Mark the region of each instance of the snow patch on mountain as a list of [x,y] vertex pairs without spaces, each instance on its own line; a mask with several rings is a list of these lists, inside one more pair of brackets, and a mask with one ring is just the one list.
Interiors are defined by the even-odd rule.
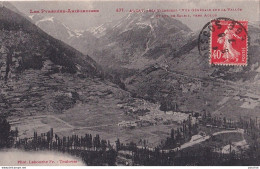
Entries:
[[31,19],[33,19],[34,15],[29,15],[28,17]]
[[47,21],[54,22],[54,17],[44,17],[44,18],[36,22],[36,26],[37,25],[41,22],[46,22]]
[[68,39],[69,38],[73,38],[72,37],[76,36],[76,33],[69,28],[69,27],[64,24],[62,24],[66,29],[69,35]]
[[84,32],[84,30],[74,30],[74,32],[76,36],[77,37],[83,36],[82,35]]
[[103,36],[106,31],[106,29],[103,23],[102,25],[101,25],[97,27],[90,28],[88,31],[90,32],[95,36],[99,38],[100,36],[101,38],[102,34]]

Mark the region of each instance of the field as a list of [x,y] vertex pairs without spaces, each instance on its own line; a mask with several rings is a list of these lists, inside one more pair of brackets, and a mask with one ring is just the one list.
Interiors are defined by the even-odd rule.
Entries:
[[[148,146],[153,147],[157,145],[169,135],[171,129],[179,126],[181,121],[187,118],[188,114],[170,111],[168,112],[164,112],[159,110],[160,105],[147,102],[141,99],[122,99],[119,97],[115,98],[109,91],[103,91],[99,93],[88,93],[88,100],[84,103],[79,102],[73,107],[61,113],[49,114],[33,114],[32,116],[18,117],[14,116],[9,119],[12,125],[12,128],[18,127],[20,137],[29,137],[33,136],[33,132],[43,133],[49,131],[52,127],[55,133],[61,136],[68,136],[73,134],[84,135],[88,133],[93,135],[100,134],[101,138],[110,140],[112,145],[118,137],[121,142],[128,142],[133,141],[137,144],[141,138],[148,140]],[[179,108],[183,110],[191,110],[195,112],[203,112],[200,110],[204,107],[206,112],[211,112],[212,116],[224,117],[233,119],[237,119],[241,116],[249,116],[253,117],[258,116],[259,105],[247,107],[244,105],[254,101],[257,97],[244,91],[235,92],[235,90],[228,87],[222,88],[216,85],[213,89],[210,85],[201,88],[199,93],[194,92],[193,94],[188,93],[184,93],[177,98],[180,102],[185,98],[185,104],[179,104]],[[149,125],[130,127],[124,127],[117,125],[121,122],[129,122],[147,121],[151,123]],[[142,114],[134,114],[140,110],[149,110]],[[206,127],[205,132],[207,134],[212,133],[214,129],[209,130]],[[203,90],[203,95],[200,94]],[[86,95],[84,92],[82,95]]]
[[[187,115],[180,116],[180,114],[167,114],[157,109],[158,105],[147,104],[147,108],[150,108],[150,113],[154,113],[158,116],[161,112],[163,117],[167,117],[166,121],[172,118],[173,122],[167,125],[162,123],[147,125],[149,126],[123,127],[117,124],[123,121],[139,121],[139,116],[135,116],[126,114],[127,109],[123,108],[117,104],[115,103],[121,100],[109,99],[111,100],[99,100],[98,105],[104,105],[98,107],[96,102],[90,102],[87,104],[79,104],[61,114],[45,115],[39,115],[15,118],[15,116],[9,119],[13,130],[18,127],[20,137],[32,137],[35,130],[39,133],[45,133],[53,128],[55,133],[61,136],[70,136],[73,134],[77,134],[81,136],[85,135],[86,133],[94,135],[99,134],[102,139],[110,140],[113,145],[118,137],[121,142],[129,143],[131,141],[138,143],[140,139],[144,140],[144,139],[148,140],[147,146],[148,145],[152,147],[156,146],[169,135],[171,129],[179,125],[177,122],[179,118],[187,117]],[[137,103],[133,102],[134,109],[144,108],[144,104]]]
[[[12,104],[16,111],[8,120],[12,123],[12,128],[18,127],[20,137],[29,137],[33,136],[33,132],[43,133],[49,131],[52,127],[55,133],[61,136],[68,136],[73,134],[84,135],[89,132],[93,135],[100,134],[101,138],[105,139],[109,139],[112,145],[118,137],[121,142],[128,142],[133,141],[138,143],[140,139],[144,139],[148,140],[148,146],[153,147],[157,145],[169,135],[171,129],[180,126],[180,122],[188,117],[188,114],[170,111],[164,112],[159,110],[160,105],[146,101],[143,99],[130,97],[130,93],[120,89],[110,83],[104,84],[96,80],[92,81],[69,78],[62,79],[61,77],[55,77],[62,80],[62,84],[66,84],[75,88],[75,82],[76,80],[78,99],[70,107],[65,104],[72,102],[71,94],[75,90],[68,89],[64,87],[57,87],[57,92],[56,90],[45,96],[45,92],[35,88],[26,95],[30,101],[16,101],[16,97],[17,93],[23,93],[20,87],[19,90],[8,95],[13,100]],[[188,80],[182,77],[174,81],[171,80],[177,76],[171,75],[174,76],[168,79],[172,82],[171,86],[178,86],[177,83],[183,88],[181,92],[176,89],[165,88],[167,94],[176,92],[175,97],[179,110],[203,113],[203,111],[210,112],[212,116],[223,117],[237,119],[241,116],[248,116],[254,118],[259,115],[260,108],[258,104],[259,98],[257,94],[253,95],[251,91],[241,90],[228,85],[222,86],[218,83],[210,81],[208,85],[202,84],[198,82]],[[118,124],[123,122],[128,122],[139,123],[148,122],[148,124],[131,127],[123,127]],[[61,96],[57,98],[68,98],[69,102],[65,100],[61,104],[60,100],[51,100],[49,99],[57,96]],[[44,97],[36,99],[30,96],[39,94]],[[68,109],[60,111],[53,111],[61,107],[68,107]],[[40,107],[46,107],[50,108],[49,113],[46,108],[41,112]],[[32,107],[23,113],[23,107]],[[49,88],[60,85],[56,82]],[[27,85],[23,84],[27,88],[31,79],[29,79]],[[39,101],[41,106],[37,105]],[[52,106],[54,101],[56,103]]]

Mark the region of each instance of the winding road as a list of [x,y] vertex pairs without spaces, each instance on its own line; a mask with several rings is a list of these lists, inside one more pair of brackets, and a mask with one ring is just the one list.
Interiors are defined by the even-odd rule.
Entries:
[[[183,144],[179,147],[173,149],[161,150],[160,151],[160,152],[167,153],[171,152],[172,151],[178,151],[186,148],[191,147],[195,145],[203,142],[209,139],[213,136],[216,136],[221,134],[230,133],[241,133],[243,136],[244,139],[244,129],[237,129],[235,130],[226,130],[213,133],[210,137],[210,135],[205,136],[201,136],[201,137],[197,139],[191,140],[188,142]],[[142,149],[146,148],[147,149],[153,151],[156,149],[154,148],[145,147],[141,146],[137,146],[137,148]]]

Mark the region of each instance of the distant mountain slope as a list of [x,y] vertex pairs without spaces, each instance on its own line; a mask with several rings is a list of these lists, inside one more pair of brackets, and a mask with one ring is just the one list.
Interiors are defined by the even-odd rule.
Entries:
[[[257,27],[250,24],[248,27],[249,42],[248,45],[248,65],[243,67],[239,66],[211,66],[208,61],[208,58],[200,56],[197,47],[198,44],[197,39],[197,35],[194,40],[186,44],[186,45],[179,49],[180,51],[184,51],[187,53],[177,53],[178,57],[174,57],[168,61],[169,68],[173,71],[181,72],[191,76],[206,78],[210,76],[211,77],[234,81],[247,81],[250,83],[255,81],[258,75],[259,69],[260,58],[259,54],[260,46],[260,28]],[[189,46],[192,48],[187,48]]]
[[118,69],[118,68],[131,69],[142,69],[147,66],[165,59],[169,54],[176,50],[190,40],[192,33],[190,29],[179,21],[172,18],[156,18],[157,13],[145,13],[139,14],[135,13],[131,13],[118,20],[105,23],[97,27],[86,30],[78,34],[70,29],[53,17],[49,18],[40,17],[36,15],[32,16],[32,20],[42,29],[49,34],[67,43],[85,54],[89,54],[100,64],[105,68]]
[[[23,17],[19,15],[4,7],[2,7],[0,13],[1,14],[0,19],[1,20],[0,27],[2,30],[1,32],[2,46],[10,50],[14,50],[14,52],[18,53],[22,51],[27,50],[28,55],[21,56],[22,60],[26,60],[25,64],[30,64],[25,66],[21,60],[20,64],[20,68],[36,68],[40,69],[44,65],[44,61],[50,60],[55,64],[62,66],[62,70],[73,73],[79,72],[86,73],[90,76],[101,75],[101,71],[98,67],[94,60],[87,56],[83,56],[81,53],[69,46],[60,41],[53,38],[47,34],[42,31],[30,22]],[[29,65],[34,63],[37,63],[37,65]]]
[[94,35],[94,34],[87,30],[83,30],[77,31],[78,30],[73,30],[66,25],[60,21],[54,16],[46,16],[42,14],[32,14],[34,15],[29,15],[30,21],[31,21],[45,32],[53,37],[66,43],[78,50],[86,55],[88,54],[92,54],[94,49],[96,48],[97,39]]
[[25,17],[25,15],[20,12],[16,7],[9,2],[5,1],[0,1],[0,7],[5,7],[11,10],[16,13]]
[[0,101],[0,110],[1,114],[17,116],[22,116],[38,114],[43,114],[62,113],[64,110],[72,108],[75,104],[91,101],[96,105],[98,99],[113,101],[117,99],[121,100],[126,96],[130,95],[121,89],[116,85],[103,79],[104,74],[96,62],[88,56],[82,54],[73,48],[58,40],[54,39],[22,16],[4,7],[0,7],[0,84],[1,88]]
[[[156,18],[156,13],[142,13],[144,14],[131,13],[124,17],[119,20],[104,26],[103,36],[100,37],[100,47],[93,55],[97,62],[101,64],[109,67],[118,66],[131,69],[142,69],[149,65],[162,60],[166,57],[173,51],[175,51],[184,44],[190,38],[191,30],[187,26],[183,24],[179,21],[172,18]],[[109,60],[113,60],[113,65],[109,65],[107,64]],[[106,32],[104,35],[104,31]]]
[[36,15],[31,15],[30,17],[34,24],[41,28],[43,30],[47,33],[55,38],[60,40],[64,42],[68,41],[71,38],[75,36],[79,36],[79,35],[64,24],[62,23],[54,17],[49,17],[39,14],[34,14]]
[[[253,65],[253,61],[258,57],[249,57],[249,66],[243,68],[239,67],[230,67],[226,68],[222,67],[218,67],[212,68],[208,63],[208,59],[199,55],[197,48],[197,43],[198,34],[193,32],[185,25],[179,21],[168,17],[156,17],[157,13],[131,13],[118,20],[107,22],[97,27],[85,31],[79,35],[70,37],[66,42],[82,52],[91,54],[92,57],[108,71],[109,71],[113,74],[118,74],[122,77],[129,77],[139,71],[155,64],[165,67],[174,71],[185,73],[192,76],[205,77],[213,76],[225,79],[229,79],[229,74],[233,74],[242,70],[244,78],[255,77],[254,73],[246,73],[246,69],[251,68],[257,70],[258,61]],[[249,32],[251,40],[249,55],[250,56],[252,51],[257,54],[259,42],[259,28],[253,24],[249,26]],[[238,78],[230,76],[234,80],[239,80]],[[57,21],[51,24],[59,25]],[[52,29],[46,26],[46,29]],[[251,67],[251,62],[254,67],[254,68]]]
[[[251,116],[256,115],[260,109],[259,105],[254,107],[252,103],[249,103],[248,110],[240,106],[243,105],[243,97],[247,98],[248,95],[259,94],[260,88],[260,58],[259,54],[260,50],[260,46],[259,42],[260,38],[260,29],[249,24],[249,30],[250,42],[248,48],[248,65],[243,67],[241,66],[212,66],[210,65],[207,57],[200,56],[197,47],[197,39],[195,35],[193,40],[192,40],[182,47],[176,52],[171,55],[174,57],[168,57],[164,64],[155,64],[143,70],[126,80],[126,88],[138,97],[148,99],[162,104],[166,102],[172,105],[177,104],[180,110],[187,111],[196,111],[201,112],[206,110],[212,113],[220,108],[222,108],[219,114],[224,114],[228,117],[234,116],[237,117],[251,114]],[[232,100],[219,107],[219,105],[224,97]],[[234,100],[241,97],[240,101]],[[175,106],[169,106],[170,109]],[[237,96],[233,100],[233,96]],[[232,114],[230,111],[232,108]]]

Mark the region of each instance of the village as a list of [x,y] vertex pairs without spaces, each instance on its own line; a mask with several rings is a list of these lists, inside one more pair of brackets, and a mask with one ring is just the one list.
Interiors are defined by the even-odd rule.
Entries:
[[126,111],[125,113],[130,116],[134,117],[135,120],[127,121],[122,121],[118,123],[118,126],[128,128],[143,127],[155,125],[161,125],[161,124],[165,125],[169,125],[174,124],[181,125],[183,121],[188,119],[190,116],[192,119],[192,124],[195,124],[197,120],[201,118],[201,117],[197,118],[193,117],[193,113],[190,113],[178,111],[164,111],[160,110],[160,105],[156,104],[152,104],[148,102],[144,101],[143,102],[143,103],[136,107],[125,104],[118,104],[118,106],[125,109]]

